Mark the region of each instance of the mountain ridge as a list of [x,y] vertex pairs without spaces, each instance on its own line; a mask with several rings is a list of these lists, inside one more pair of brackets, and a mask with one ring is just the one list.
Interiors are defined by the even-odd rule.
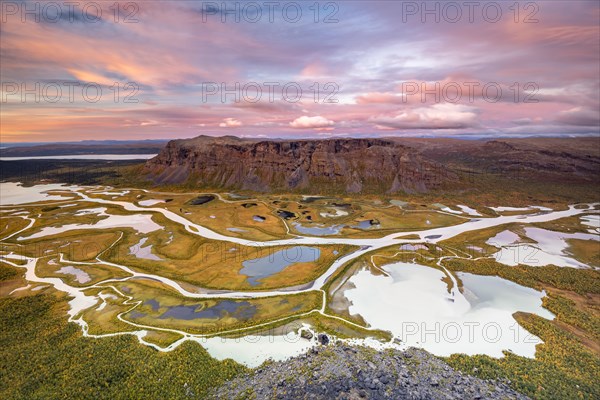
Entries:
[[456,176],[441,165],[420,155],[414,149],[387,139],[363,138],[350,138],[287,140],[255,140],[228,136],[215,138],[202,136],[197,138],[171,141],[157,156],[146,163],[144,171],[154,182],[161,184],[195,183],[201,186],[249,190],[265,192],[276,190],[301,191],[317,187],[350,193],[367,192],[425,192],[439,187],[442,183],[456,180]]

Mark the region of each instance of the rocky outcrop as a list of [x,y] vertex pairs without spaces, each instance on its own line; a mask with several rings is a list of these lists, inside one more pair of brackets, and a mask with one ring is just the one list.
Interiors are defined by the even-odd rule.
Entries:
[[146,163],[145,172],[157,183],[186,183],[203,187],[241,189],[259,191],[283,191],[342,192],[354,193],[363,192],[380,193],[409,192],[423,192],[440,187],[444,183],[457,178],[438,164],[419,155],[411,148],[388,140],[372,139],[285,140],[255,141],[229,137],[219,138],[199,137],[191,140],[177,140],[169,142],[159,155]]
[[306,354],[281,362],[270,363],[262,366],[247,375],[236,378],[214,391],[211,398],[222,399],[250,398],[255,399],[430,399],[528,399],[507,386],[507,382],[484,380],[470,376],[454,370],[440,359],[423,350],[411,348],[404,352],[393,350],[379,352],[372,349],[337,344],[329,346],[317,346]]

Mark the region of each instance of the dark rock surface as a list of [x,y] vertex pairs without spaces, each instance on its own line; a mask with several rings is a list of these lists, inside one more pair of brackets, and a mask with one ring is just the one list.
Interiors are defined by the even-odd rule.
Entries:
[[406,351],[388,350],[379,352],[368,348],[338,344],[327,346],[318,346],[305,354],[283,362],[276,362],[264,364],[248,375],[237,378],[221,387],[212,394],[213,399],[411,399],[435,400],[442,399],[526,399],[528,398],[510,389],[504,382],[482,380],[454,370],[443,361],[423,350],[412,348]]
[[288,191],[314,189],[351,192],[424,192],[437,187],[443,182],[452,181],[457,177],[438,164],[421,156],[413,149],[388,140],[376,139],[277,140],[263,141],[248,140],[232,137],[211,138],[207,137],[170,141],[158,156],[146,162],[145,171],[155,183],[179,183],[186,182],[204,186],[242,189],[260,191],[284,190]]

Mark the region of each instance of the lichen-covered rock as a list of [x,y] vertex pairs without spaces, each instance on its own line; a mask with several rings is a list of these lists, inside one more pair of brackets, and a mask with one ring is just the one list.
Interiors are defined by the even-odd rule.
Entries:
[[343,344],[336,344],[325,347],[316,347],[306,354],[281,362],[267,363],[248,375],[239,377],[215,390],[211,395],[213,399],[235,399],[239,398],[264,399],[421,399],[433,400],[444,399],[528,399],[507,386],[504,382],[488,381],[468,376],[454,370],[440,359],[423,350],[411,348],[404,352],[395,350],[376,351],[369,348],[350,346]]

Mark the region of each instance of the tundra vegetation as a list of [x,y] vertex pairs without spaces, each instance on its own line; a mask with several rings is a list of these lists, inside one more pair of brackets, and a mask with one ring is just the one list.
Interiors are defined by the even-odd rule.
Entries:
[[[139,343],[134,335],[117,335],[98,338],[82,336],[79,325],[67,322],[68,296],[49,285],[27,281],[22,267],[30,256],[38,259],[34,272],[42,278],[56,278],[91,295],[101,296],[104,301],[78,315],[86,322],[89,335],[103,335],[135,331],[142,325],[148,332],[143,340],[164,349],[181,340],[185,334],[226,337],[285,332],[304,323],[338,338],[375,338],[382,341],[391,340],[391,333],[371,329],[360,315],[351,314],[344,293],[350,278],[358,271],[367,268],[374,274],[383,274],[381,266],[396,262],[412,262],[453,275],[458,272],[498,276],[527,287],[546,291],[542,305],[557,316],[551,321],[530,313],[514,313],[515,321],[542,340],[533,359],[506,352],[503,358],[458,354],[445,358],[451,366],[482,378],[506,378],[514,389],[534,398],[599,398],[600,365],[600,300],[599,241],[569,240],[567,254],[590,268],[517,265],[512,267],[499,263],[493,255],[501,249],[489,240],[506,229],[517,235],[523,243],[532,243],[519,222],[467,232],[433,244],[425,240],[417,247],[403,249],[396,245],[369,251],[340,265],[323,286],[306,291],[253,298],[201,297],[224,291],[260,292],[285,288],[309,288],[336,260],[360,250],[358,245],[338,244],[310,245],[318,251],[311,260],[295,262],[293,241],[302,235],[297,226],[312,228],[339,226],[337,233],[328,232],[323,238],[377,239],[393,233],[407,232],[406,241],[420,238],[409,232],[461,224],[475,218],[456,207],[465,204],[486,218],[517,213],[513,211],[493,211],[488,205],[506,205],[499,198],[479,200],[467,193],[461,201],[434,195],[374,196],[267,194],[223,191],[200,193],[176,187],[158,192],[130,189],[87,190],[89,198],[114,202],[106,204],[68,198],[51,204],[44,202],[1,208],[0,288],[1,398],[182,398],[198,396],[248,370],[232,360],[216,361],[198,343],[186,342],[165,353]],[[273,257],[276,252],[290,252],[289,263],[251,282],[246,272],[247,261]],[[246,245],[202,237],[152,209],[161,208],[224,236],[247,240]],[[538,228],[567,233],[590,231],[578,216],[535,224]],[[93,226],[116,216],[129,218],[140,214],[159,229],[119,225],[94,230]],[[168,278],[195,296],[187,296],[151,276]],[[566,210],[570,201],[541,202],[555,210]],[[132,203],[148,210],[131,212],[114,201]],[[264,248],[256,243],[284,239],[293,242]],[[530,206],[531,202],[516,195],[514,206]],[[451,288],[452,278],[447,274],[443,280]],[[524,209],[518,215],[538,212]]]

